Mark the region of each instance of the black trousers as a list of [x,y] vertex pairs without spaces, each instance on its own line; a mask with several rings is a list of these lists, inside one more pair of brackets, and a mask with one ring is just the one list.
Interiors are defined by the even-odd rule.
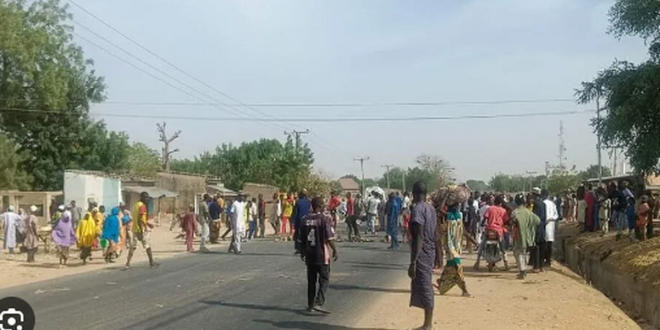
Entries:
[[301,247],[300,246],[300,242],[299,236],[300,232],[300,228],[296,226],[294,226],[294,236],[293,234],[294,245],[295,251],[300,252]]
[[349,240],[353,237],[357,237],[359,240],[361,237],[357,221],[360,217],[356,215],[350,215],[352,216],[348,216],[346,221],[348,226],[348,230]]
[[544,266],[546,267],[550,267],[552,262],[552,254],[553,242],[545,242],[544,244],[544,248],[542,252],[542,261]]
[[[329,283],[330,269],[330,265],[307,265],[308,294],[308,307],[323,306],[325,302],[325,295],[327,291]],[[317,287],[317,281],[318,283],[318,290]]]
[[535,246],[531,247],[530,250],[530,262],[534,270],[542,270],[543,268],[543,264],[546,247],[546,242],[536,242]]

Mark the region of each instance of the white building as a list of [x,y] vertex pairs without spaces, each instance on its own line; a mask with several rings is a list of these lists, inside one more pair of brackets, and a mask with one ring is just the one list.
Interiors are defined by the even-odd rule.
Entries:
[[104,205],[110,208],[118,205],[122,200],[122,187],[120,178],[101,172],[70,170],[66,170],[64,174],[64,199],[66,204],[74,200],[78,206],[86,209],[90,202],[95,202],[99,205]]

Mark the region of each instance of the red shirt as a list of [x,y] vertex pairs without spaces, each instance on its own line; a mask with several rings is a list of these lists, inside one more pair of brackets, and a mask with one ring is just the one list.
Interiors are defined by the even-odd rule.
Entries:
[[347,215],[349,216],[354,215],[354,202],[353,198],[348,198],[346,202],[347,210]]
[[341,200],[337,196],[333,196],[335,197],[332,197],[328,205],[328,209],[332,211],[333,211],[341,204]]
[[489,207],[484,216],[486,220],[486,230],[492,230],[497,232],[502,239],[504,232],[504,223],[508,220],[508,216],[507,212],[502,206],[493,205]]

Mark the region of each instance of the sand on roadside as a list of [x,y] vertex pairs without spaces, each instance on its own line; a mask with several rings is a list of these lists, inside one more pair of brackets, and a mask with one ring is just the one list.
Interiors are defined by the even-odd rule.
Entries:
[[[524,280],[517,280],[515,271],[489,273],[485,270],[478,272],[471,269],[475,259],[475,254],[465,256],[467,286],[472,298],[462,298],[460,289],[454,288],[445,296],[436,295],[434,329],[491,330],[529,329],[540,330],[589,330],[593,329],[606,330],[637,330],[642,329],[610,300],[597,290],[585,284],[581,278],[561,265],[553,265],[552,269],[540,274],[531,274]],[[414,329],[423,323],[423,311],[415,308],[409,308],[409,293],[383,293],[382,297],[370,306],[369,313],[364,315],[354,328],[383,329]],[[406,273],[402,271],[401,278],[392,288],[408,291],[411,285]]]
[[[53,247],[47,255],[43,250],[43,246],[40,246],[35,263],[26,263],[26,253],[9,255],[4,250],[0,258],[0,289],[51,279],[63,276],[79,274],[84,272],[93,271],[125,264],[128,253],[126,249],[115,263],[105,263],[100,250],[94,251],[92,261],[83,266],[79,256],[79,249],[72,247],[67,267],[59,270],[59,262]],[[161,226],[155,228],[151,235],[151,243],[156,261],[174,257],[186,253],[185,239],[177,238],[179,230],[169,231],[169,226]],[[149,260],[145,251],[138,243],[138,248],[135,253],[132,261],[132,265]],[[226,246],[227,242],[221,240],[219,244],[211,245],[211,247]],[[198,250],[199,244],[196,239],[194,248]]]

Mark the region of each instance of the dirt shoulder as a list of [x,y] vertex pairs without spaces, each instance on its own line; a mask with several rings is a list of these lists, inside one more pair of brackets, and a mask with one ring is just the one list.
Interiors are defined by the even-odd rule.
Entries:
[[[123,265],[126,261],[127,251],[120,256],[114,264],[108,264],[103,260],[101,251],[94,251],[92,261],[83,266],[81,261],[78,257],[80,251],[72,247],[67,268],[59,269],[58,260],[53,247],[49,253],[45,253],[41,245],[35,263],[26,263],[26,253],[9,255],[4,250],[0,258],[0,289],[47,280],[63,276],[73,275],[91,271],[95,271],[118,265]],[[151,242],[156,260],[161,260],[178,256],[186,253],[185,241],[181,238],[177,239],[178,231],[169,231],[169,226],[162,226],[154,229],[151,235]],[[148,260],[145,250],[138,246],[133,259],[132,264],[143,262]],[[211,247],[219,247],[226,246],[225,241]],[[199,247],[198,241],[195,241],[195,250]]]
[[[466,281],[473,298],[462,298],[458,287],[451,290],[447,296],[436,296],[434,329],[496,330],[527,329],[543,330],[558,329],[589,330],[593,329],[606,330],[637,330],[641,328],[603,294],[586,284],[579,276],[562,266],[556,265],[550,270],[540,274],[530,274],[525,281],[517,280],[515,271],[491,273],[474,271],[466,268]],[[423,311],[409,307],[409,293],[386,293],[370,307],[369,311],[355,328],[402,329],[410,329],[420,326],[423,320]],[[411,282],[402,271],[401,280],[392,288],[408,290]],[[471,266],[474,262],[475,255],[466,255],[465,264]]]

